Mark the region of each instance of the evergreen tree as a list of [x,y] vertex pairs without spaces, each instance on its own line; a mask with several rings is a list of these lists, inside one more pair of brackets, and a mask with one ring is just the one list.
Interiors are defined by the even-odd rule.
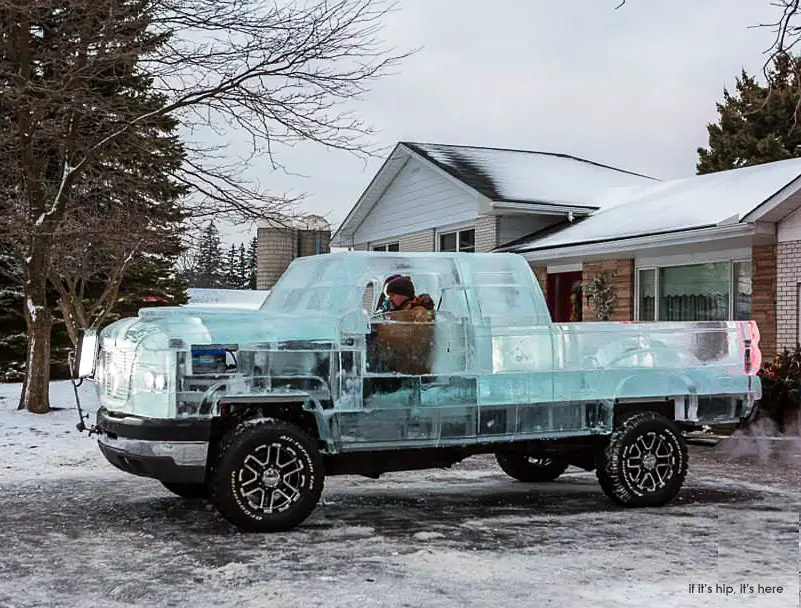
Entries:
[[[156,115],[147,121],[131,127],[118,144],[130,147],[101,155],[84,173],[83,181],[76,185],[73,205],[67,210],[60,229],[59,258],[51,265],[50,282],[58,292],[61,316],[74,341],[79,328],[102,326],[121,316],[133,315],[142,307],[185,302],[185,288],[176,278],[173,269],[182,250],[181,233],[187,213],[183,206],[183,198],[189,188],[172,177],[185,160],[185,149],[177,137],[178,119],[168,115]],[[111,75],[100,73],[91,83],[94,97],[113,106],[124,103],[125,111],[137,116],[156,111],[166,103],[164,96],[153,91],[153,78],[136,70],[122,57]],[[131,18],[143,37],[148,23],[145,5],[139,5]],[[157,36],[148,42],[154,50],[164,41]],[[125,4],[131,10],[137,5]]]
[[801,97],[799,86],[801,70],[801,58],[779,54],[775,59],[768,73],[770,87],[761,85],[743,70],[736,82],[734,95],[725,89],[723,102],[717,104],[719,119],[717,123],[708,125],[709,148],[698,148],[697,172],[701,174],[777,161],[801,156],[801,112],[798,107]]
[[23,272],[22,266],[13,254],[10,247],[0,245],[0,382],[18,382],[24,377],[25,357],[27,341],[26,324],[23,312],[23,305],[24,299],[22,281]]
[[199,248],[195,281],[192,287],[203,288],[219,288],[224,285],[225,279],[221,241],[218,230],[212,220],[203,231]]
[[245,248],[244,243],[240,243],[237,260],[237,268],[236,272],[237,280],[237,289],[249,289],[249,281],[248,260]]
[[248,277],[247,288],[253,290],[257,289],[257,245],[258,241],[257,236],[254,236],[251,241],[248,251]]
[[237,252],[235,244],[231,244],[227,252],[225,260],[224,277],[225,275],[225,287],[229,289],[239,289],[237,277]]
[[141,255],[135,260],[121,286],[118,304],[109,318],[108,322],[117,319],[136,315],[139,309],[157,306],[179,306],[187,303],[188,299],[186,289],[188,284],[175,272],[175,260],[180,253],[176,247],[171,250],[164,251],[159,255]]

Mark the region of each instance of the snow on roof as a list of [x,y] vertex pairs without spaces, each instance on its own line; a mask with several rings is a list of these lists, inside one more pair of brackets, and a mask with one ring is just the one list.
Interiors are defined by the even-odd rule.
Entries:
[[563,154],[466,146],[401,142],[405,146],[494,201],[544,203],[602,208],[607,204],[614,204],[617,199],[611,195],[614,191],[621,195],[629,189],[655,183],[656,179]]
[[535,235],[526,240],[521,239],[514,247],[504,249],[519,252],[553,248],[715,226],[725,223],[735,223],[801,175],[801,158],[673,180],[658,182],[632,191],[621,197],[615,192],[605,194],[619,200],[604,200],[602,209],[566,228],[539,238]]

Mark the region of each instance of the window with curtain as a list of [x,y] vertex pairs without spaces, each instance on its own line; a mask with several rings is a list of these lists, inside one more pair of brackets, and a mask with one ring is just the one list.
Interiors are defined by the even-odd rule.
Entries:
[[752,314],[752,266],[750,261],[727,261],[710,263],[638,269],[638,297],[638,321],[700,321],[749,320]]
[[734,294],[735,299],[734,310],[734,320],[752,320],[752,263],[748,261],[746,262],[735,262],[733,274],[735,287]]
[[656,273],[655,269],[639,270],[639,320],[644,321],[655,321],[656,300],[655,296],[656,290]]
[[729,284],[730,279],[729,262],[659,268],[659,319],[665,321],[708,321],[727,320],[729,316]]

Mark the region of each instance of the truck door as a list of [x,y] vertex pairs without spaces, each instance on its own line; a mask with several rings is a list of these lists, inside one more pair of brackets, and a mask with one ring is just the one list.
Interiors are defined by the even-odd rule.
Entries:
[[532,433],[549,428],[550,407],[541,407],[553,401],[553,378],[554,348],[552,328],[543,295],[524,259],[515,259],[506,255],[496,254],[464,262],[472,285],[468,290],[474,329],[480,377],[478,401],[479,409],[478,431],[481,437],[494,436],[508,438]]

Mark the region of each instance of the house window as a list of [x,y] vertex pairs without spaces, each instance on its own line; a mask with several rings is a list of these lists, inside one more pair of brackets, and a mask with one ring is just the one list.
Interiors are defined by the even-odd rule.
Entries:
[[735,288],[734,293],[734,320],[752,320],[752,264],[749,260],[743,262],[735,262],[733,266],[733,271]]
[[372,251],[389,252],[399,252],[399,242],[395,242],[393,243],[389,243],[380,245],[376,245],[372,246]]
[[461,230],[445,233],[439,234],[439,251],[446,252],[475,252],[475,229],[469,229]]
[[644,321],[653,321],[657,318],[655,317],[656,303],[656,269],[647,269],[639,271],[639,320]]
[[638,286],[637,317],[639,321],[706,321],[747,320],[751,318],[751,263],[747,261],[727,261],[710,263],[639,269],[637,277]]

